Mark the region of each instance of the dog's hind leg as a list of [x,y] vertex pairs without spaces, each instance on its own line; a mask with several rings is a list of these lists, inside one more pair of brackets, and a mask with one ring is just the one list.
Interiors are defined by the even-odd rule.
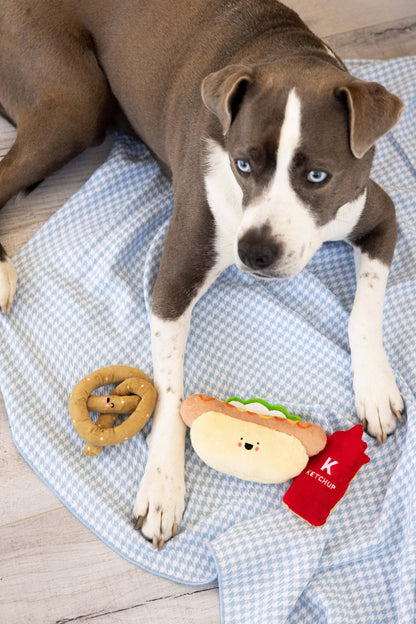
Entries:
[[[77,89],[58,90],[54,93],[44,94],[42,99],[34,109],[20,111],[17,120],[17,135],[14,144],[0,163],[0,208],[12,197],[20,191],[28,189],[62,166],[89,146],[99,143],[104,137],[107,124],[113,108],[114,101],[104,77],[96,76],[94,81],[87,82]],[[5,313],[10,309],[16,285],[16,276],[10,260],[2,246],[0,252],[0,306]]]
[[17,275],[13,264],[9,258],[3,246],[0,243],[0,306],[3,313],[5,314],[9,312],[11,307],[17,284]]
[[18,192],[34,185],[62,166],[89,146],[99,143],[103,139],[110,114],[112,97],[108,91],[108,99],[102,99],[102,95],[94,94],[92,99],[88,89],[83,93],[77,93],[73,100],[59,94],[47,98],[34,109],[23,113],[18,118],[16,139],[10,150],[0,162],[0,208]]

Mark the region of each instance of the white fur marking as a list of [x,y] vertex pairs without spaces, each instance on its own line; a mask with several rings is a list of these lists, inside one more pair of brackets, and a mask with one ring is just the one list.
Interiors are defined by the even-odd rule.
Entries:
[[[290,277],[299,272],[306,264],[323,242],[323,232],[316,224],[308,206],[301,200],[292,187],[290,179],[290,168],[301,138],[301,102],[294,89],[289,92],[284,119],[281,129],[278,149],[276,171],[267,190],[247,208],[243,217],[239,232],[239,239],[251,228],[257,228],[266,223],[270,225],[273,233],[278,241],[284,244],[284,250],[285,254],[275,272],[275,277]],[[239,268],[244,268],[241,262],[237,262]]]
[[143,534],[157,545],[161,541],[165,541],[172,536],[174,525],[180,523],[184,509],[185,486],[184,481],[184,446],[185,426],[179,415],[179,410],[183,392],[183,369],[184,351],[189,328],[190,310],[175,321],[164,320],[152,314],[151,323],[152,349],[154,372],[154,384],[158,392],[157,406],[153,418],[152,431],[149,439],[149,454],[144,475],[136,499],[133,511],[134,517],[145,517],[142,529]]
[[10,311],[17,284],[17,274],[13,264],[9,258],[7,258],[2,262],[0,262],[0,305],[2,312],[6,314]]
[[359,220],[365,206],[367,194],[367,189],[356,200],[347,203],[340,207],[334,219],[324,226],[323,227],[323,239],[326,241],[336,241],[345,240],[355,227]]
[[349,323],[349,336],[357,413],[362,420],[367,423],[369,432],[381,442],[385,441],[387,435],[395,429],[396,423],[392,410],[403,412],[404,405],[383,346],[382,335],[383,307],[389,268],[377,259],[373,259],[357,250],[355,254],[357,265],[357,289]]
[[301,105],[300,100],[293,88],[289,93],[285,111],[284,121],[282,126],[277,154],[277,164],[275,178],[273,182],[271,191],[272,195],[281,193],[281,187],[284,187],[285,191],[291,194],[293,190],[290,184],[289,173],[289,168],[293,159],[301,137]]

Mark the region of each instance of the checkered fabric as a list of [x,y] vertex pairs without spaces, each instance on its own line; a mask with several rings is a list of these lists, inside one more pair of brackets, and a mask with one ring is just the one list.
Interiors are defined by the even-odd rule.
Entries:
[[[324,527],[314,529],[281,504],[288,484],[266,485],[250,483],[217,473],[202,463],[187,443],[186,454],[187,506],[179,534],[158,553],[133,529],[131,511],[147,458],[146,430],[126,443],[105,449],[97,458],[82,455],[83,442],[73,429],[66,406],[72,388],[88,372],[112,364],[135,365],[152,375],[149,328],[150,299],[172,208],[172,189],[142,144],[119,134],[108,160],[14,258],[19,275],[19,288],[11,314],[0,319],[2,347],[0,381],[16,446],[32,468],[78,518],[115,551],[148,571],[188,584],[204,584],[218,577],[224,624],[328,623],[333,624],[414,623],[416,524],[416,134],[416,57],[382,62],[350,62],[354,74],[365,79],[381,81],[408,105],[399,125],[380,142],[372,176],[389,192],[398,207],[399,239],[387,290],[384,320],[385,346],[407,405],[407,419],[380,449],[372,438],[365,436],[371,462],[362,468]],[[195,308],[185,365],[186,394],[204,392],[225,400],[230,395],[263,397],[321,425],[329,433],[356,424],[346,325],[354,297],[355,275],[351,248],[343,243],[325,244],[299,276],[283,282],[260,281],[232,267],[225,271]]]

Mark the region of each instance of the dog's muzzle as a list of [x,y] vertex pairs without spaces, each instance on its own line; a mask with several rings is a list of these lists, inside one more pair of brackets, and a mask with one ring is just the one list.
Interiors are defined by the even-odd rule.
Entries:
[[238,241],[238,255],[240,260],[246,268],[256,273],[261,273],[265,272],[273,266],[283,254],[283,245],[271,239],[265,239],[261,231],[250,230]]

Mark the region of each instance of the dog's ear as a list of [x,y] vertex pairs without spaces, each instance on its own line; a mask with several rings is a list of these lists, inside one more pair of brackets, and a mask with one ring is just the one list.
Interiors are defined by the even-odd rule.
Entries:
[[374,82],[367,82],[356,79],[347,85],[335,88],[335,96],[346,100],[349,117],[350,149],[356,158],[362,158],[378,139],[385,134],[397,123],[404,108],[402,101],[396,96],[392,94],[383,86]]
[[241,103],[248,85],[252,82],[253,76],[250,68],[242,65],[230,65],[216,72],[210,74],[202,81],[201,91],[203,102],[208,109],[217,116],[221,124],[224,136],[228,131]]

